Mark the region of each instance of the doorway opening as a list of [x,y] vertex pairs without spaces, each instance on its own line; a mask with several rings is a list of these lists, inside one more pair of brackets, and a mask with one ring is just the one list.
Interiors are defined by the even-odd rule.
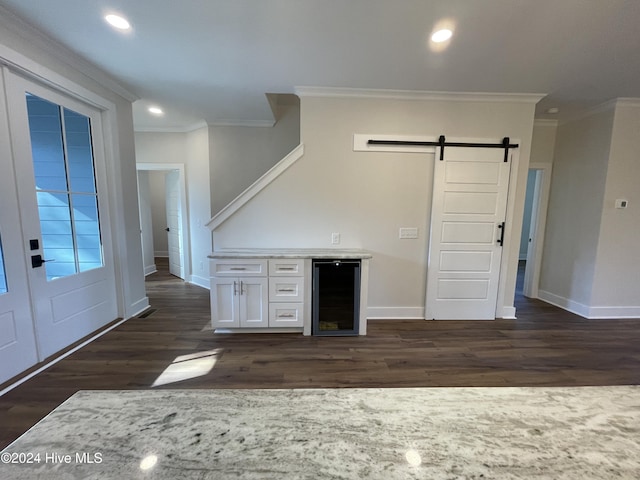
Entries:
[[187,279],[189,262],[188,241],[188,225],[184,165],[180,164],[141,164],[137,164],[140,218],[141,241],[145,276],[155,272],[160,268],[166,268],[174,276],[183,280]]
[[538,298],[538,288],[543,246],[546,217],[550,186],[551,170],[551,165],[531,163],[529,169],[525,201],[519,258],[518,272],[516,286],[516,295],[523,295],[529,298]]

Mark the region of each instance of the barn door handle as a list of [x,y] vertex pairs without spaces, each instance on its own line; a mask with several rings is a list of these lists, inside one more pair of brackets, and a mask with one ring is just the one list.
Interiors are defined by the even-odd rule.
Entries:
[[498,227],[500,230],[500,237],[497,241],[497,243],[501,246],[503,246],[504,241],[505,227],[505,222],[502,222],[502,223],[498,225]]

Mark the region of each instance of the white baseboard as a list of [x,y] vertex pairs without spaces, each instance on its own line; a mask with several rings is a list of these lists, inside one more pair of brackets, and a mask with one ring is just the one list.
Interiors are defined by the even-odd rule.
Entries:
[[144,275],[147,276],[149,275],[157,272],[157,267],[155,264],[151,264],[153,265],[145,266],[144,271]]
[[502,315],[497,318],[508,319],[516,319],[516,308],[513,306],[503,306],[502,311]]
[[579,303],[551,293],[543,290],[539,290],[538,295],[539,299],[588,319],[640,319],[640,306],[590,306]]
[[141,299],[137,301],[132,304],[127,308],[127,312],[124,319],[128,319],[138,315],[148,308],[150,306],[149,302],[149,298],[145,296]]
[[367,320],[377,320],[381,319],[392,320],[425,319],[425,314],[424,307],[367,307]]
[[538,298],[546,302],[588,319],[589,307],[583,304],[552,293],[541,289],[538,292]]
[[210,289],[210,279],[208,278],[202,277],[195,275],[191,275],[188,280],[188,284],[189,283],[199,286],[208,290]]
[[589,319],[640,319],[640,306],[597,306],[589,308]]

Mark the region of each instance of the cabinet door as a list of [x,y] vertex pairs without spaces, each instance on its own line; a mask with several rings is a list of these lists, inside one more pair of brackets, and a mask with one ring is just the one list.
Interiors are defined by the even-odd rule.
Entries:
[[239,301],[240,327],[258,328],[268,327],[268,282],[267,278],[238,278],[240,292]]
[[211,302],[212,324],[213,328],[235,328],[240,327],[239,304],[239,283],[238,279],[232,278],[214,278],[211,278],[211,288],[210,292]]

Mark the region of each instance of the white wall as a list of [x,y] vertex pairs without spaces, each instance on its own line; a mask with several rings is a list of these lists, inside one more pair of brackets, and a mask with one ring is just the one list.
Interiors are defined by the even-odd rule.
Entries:
[[184,164],[186,176],[187,203],[189,224],[189,245],[191,260],[190,264],[185,269],[187,281],[203,286],[208,287],[209,282],[206,268],[207,256],[211,251],[211,232],[204,226],[211,216],[210,204],[209,167],[209,140],[207,126],[192,132],[182,133],[135,132],[136,155],[138,163]]
[[[304,156],[214,232],[215,249],[245,247],[330,247],[331,232],[341,232],[341,247],[358,247],[372,251],[368,316],[388,317],[422,317],[424,313],[428,230],[432,190],[433,154],[353,152],[353,133],[464,137],[500,139],[506,135],[520,142],[519,161],[512,166],[514,183],[507,212],[507,224],[511,226],[505,237],[504,261],[505,267],[498,303],[513,315],[513,301],[528,162],[533,124],[534,107],[533,103],[440,101],[361,98],[325,98],[309,96],[301,99],[301,140],[305,147]],[[404,226],[418,227],[419,240],[398,240],[398,228]]]
[[103,120],[107,150],[109,197],[112,230],[114,238],[114,249],[118,296],[118,314],[125,319],[134,315],[148,306],[144,283],[138,212],[137,183],[131,102],[134,98],[107,75],[55,42],[14,19],[5,11],[0,17],[0,61],[12,65],[16,65],[29,76],[42,79],[53,88],[58,88],[104,109]]
[[600,229],[600,223],[610,149],[614,114],[613,109],[605,109],[558,127],[545,239],[540,280],[540,297],[581,313],[590,303]]
[[[610,152],[602,205],[602,210],[590,308],[590,316],[627,316],[640,317],[640,127],[640,103],[626,106],[624,102],[616,107],[613,123]],[[627,209],[615,209],[615,199],[626,199],[629,203]]]
[[217,213],[298,145],[300,137],[300,107],[295,104],[279,106],[279,117],[274,127],[227,126],[213,126],[209,128],[211,162],[210,167],[212,191],[212,214]]

